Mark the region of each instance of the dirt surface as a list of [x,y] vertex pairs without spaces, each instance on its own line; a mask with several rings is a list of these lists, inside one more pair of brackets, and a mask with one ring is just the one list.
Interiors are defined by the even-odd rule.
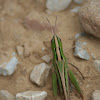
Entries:
[[[16,95],[16,93],[23,92],[29,90],[33,91],[36,90],[44,90],[48,92],[48,96],[46,100],[55,100],[57,99],[53,97],[52,84],[52,75],[51,71],[50,74],[46,84],[44,87],[39,87],[31,82],[29,78],[30,73],[34,67],[36,65],[45,62],[40,58],[43,56],[47,54],[49,54],[52,58],[51,49],[48,49],[49,52],[45,51],[42,51],[42,48],[47,48],[44,44],[43,42],[47,43],[48,46],[50,46],[50,42],[52,37],[52,33],[51,33],[49,28],[47,29],[45,22],[47,24],[46,17],[48,17],[52,24],[53,26],[54,24],[56,14],[58,16],[57,27],[57,31],[58,31],[57,35],[62,39],[63,47],[64,51],[69,49],[73,47],[74,45],[74,38],[76,34],[83,31],[79,22],[78,14],[73,14],[70,10],[79,5],[72,3],[69,8],[63,11],[55,13],[49,14],[46,11],[45,7],[45,3],[40,0],[26,0],[28,1],[22,0],[0,0],[0,64],[11,59],[13,51],[14,52],[16,52],[16,46],[23,46],[26,42],[28,50],[29,48],[30,55],[26,57],[22,58],[21,58],[17,55],[18,60],[19,59],[20,63],[17,69],[13,75],[4,77],[5,76],[0,76],[0,90],[6,90],[10,92],[14,95]],[[90,60],[88,61],[82,60],[78,58],[73,55],[73,49],[69,50],[70,51],[65,52],[65,56],[67,57],[68,61],[72,62],[73,64],[77,66],[85,77],[84,81],[81,76],[75,68],[73,68],[69,63],[69,68],[73,71],[76,76],[77,77],[83,92],[85,99],[86,100],[91,100],[91,96],[93,91],[96,89],[100,89],[100,74],[94,69],[93,64],[93,58],[91,57],[91,53],[93,53],[97,58],[95,59],[100,59],[100,52],[99,54],[100,46],[100,40],[90,35],[88,37],[82,38],[82,42],[83,41],[87,42],[87,46],[90,56]],[[71,100],[81,100],[81,99],[75,90],[73,88],[73,92],[71,92]],[[36,26],[26,22],[27,17],[28,18],[32,19],[31,18],[35,19]],[[60,95],[59,97],[58,95],[57,100],[61,100]],[[52,60],[49,64],[51,66],[52,64]]]

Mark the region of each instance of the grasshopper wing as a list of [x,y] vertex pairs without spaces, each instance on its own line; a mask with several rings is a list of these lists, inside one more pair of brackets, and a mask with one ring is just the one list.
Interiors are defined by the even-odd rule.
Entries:
[[62,85],[63,93],[64,91],[65,100],[68,100],[68,97],[66,84],[65,77],[65,70],[64,72],[65,68],[64,70],[65,64],[64,66],[64,61],[57,61],[57,67],[59,72],[60,78]]

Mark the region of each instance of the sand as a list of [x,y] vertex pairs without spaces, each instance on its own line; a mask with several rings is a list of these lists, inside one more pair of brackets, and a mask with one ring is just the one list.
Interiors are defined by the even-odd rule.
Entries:
[[[69,8],[63,11],[49,14],[46,12],[45,3],[44,1],[36,0],[26,0],[28,1],[22,0],[0,0],[0,60],[1,60],[0,64],[3,64],[1,63],[7,61],[13,56],[11,56],[13,52],[16,52],[16,46],[22,46],[26,43],[27,44],[27,48],[29,48],[30,55],[28,57],[20,58],[17,53],[17,58],[19,59],[20,63],[17,69],[13,75],[9,76],[0,76],[0,90],[6,90],[13,94],[14,95],[16,95],[16,93],[23,92],[29,90],[33,91],[40,90],[44,90],[48,92],[48,96],[46,100],[61,100],[60,96],[57,96],[57,98],[54,98],[52,88],[52,73],[50,72],[46,85],[43,87],[39,87],[31,82],[29,78],[30,73],[34,67],[36,65],[44,62],[41,57],[47,54],[51,56],[52,57],[51,49],[49,48],[51,39],[53,34],[50,31],[50,26],[47,30],[46,28],[47,22],[45,18],[48,17],[53,26],[54,24],[56,15],[58,16],[57,27],[57,35],[61,38],[63,45],[64,52],[74,46],[74,38],[76,34],[83,31],[81,26],[79,22],[78,14],[74,14],[70,12],[71,9],[78,6],[77,4],[72,3]],[[81,76],[75,68],[73,68],[69,63],[69,68],[73,71],[76,76],[77,77],[83,92],[85,99],[86,100],[90,100],[91,98],[92,92],[97,89],[100,89],[100,75],[93,66],[93,58],[90,56],[90,61],[86,61],[74,56],[73,54],[74,50],[72,49],[64,53],[67,58],[67,60],[77,66],[85,77],[84,81]],[[89,52],[89,54],[93,53],[97,58],[98,59],[100,59],[100,54],[99,52],[100,48],[99,43],[100,45],[100,39],[94,37],[90,35],[86,38],[82,38],[82,41],[84,41],[88,43],[87,47]],[[73,88],[73,92],[71,92],[71,100],[81,100],[81,99],[75,90]],[[33,25],[34,26],[26,25],[25,24],[25,20],[28,18],[37,20],[32,22],[36,22],[37,26]],[[47,51],[42,51],[42,47],[43,48],[47,49]],[[48,65],[51,66],[52,64],[52,60]],[[47,46],[44,45],[44,41],[45,42]],[[30,15],[31,12],[34,15]],[[13,6],[10,5],[12,4]]]

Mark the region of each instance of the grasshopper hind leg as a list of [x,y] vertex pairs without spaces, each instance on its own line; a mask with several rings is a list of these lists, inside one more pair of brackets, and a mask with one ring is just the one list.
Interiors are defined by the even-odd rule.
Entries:
[[53,80],[52,83],[53,87],[52,85],[53,89],[53,92],[54,96],[57,96],[57,77],[55,72],[53,72],[52,79]]
[[74,86],[77,91],[80,95],[82,99],[83,100],[84,100],[84,98],[81,90],[78,82],[75,76],[71,70],[69,70],[68,75],[69,73],[69,77],[71,81],[71,82]]

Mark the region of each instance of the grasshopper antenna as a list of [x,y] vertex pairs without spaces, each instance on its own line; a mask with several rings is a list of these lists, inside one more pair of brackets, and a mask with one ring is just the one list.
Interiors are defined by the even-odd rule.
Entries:
[[55,36],[55,33],[52,27],[48,18],[46,16],[46,18],[48,22],[51,27],[51,31]]
[[55,34],[57,31],[57,24],[56,26],[57,21],[57,17],[56,15],[55,24]]

